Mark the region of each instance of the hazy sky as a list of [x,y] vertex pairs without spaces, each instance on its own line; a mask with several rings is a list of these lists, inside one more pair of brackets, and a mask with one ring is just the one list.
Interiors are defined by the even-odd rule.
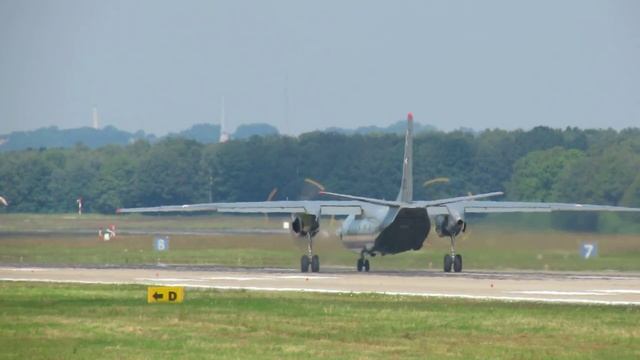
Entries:
[[530,128],[537,125],[621,128],[640,125],[640,1],[344,1],[66,1],[0,0],[0,133],[55,125],[65,128],[91,125],[92,106],[97,106],[102,125],[112,125],[129,131],[141,129],[158,134],[185,129],[196,123],[219,122],[221,96],[226,98],[227,122],[231,131],[239,124],[267,122],[290,134],[333,126],[388,125],[413,110],[418,121],[446,130],[458,128]]

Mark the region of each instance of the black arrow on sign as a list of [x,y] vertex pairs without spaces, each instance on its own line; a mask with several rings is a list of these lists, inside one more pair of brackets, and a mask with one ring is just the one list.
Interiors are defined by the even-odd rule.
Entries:
[[161,299],[163,298],[163,294],[160,294],[156,292],[153,294],[153,298],[156,300]]

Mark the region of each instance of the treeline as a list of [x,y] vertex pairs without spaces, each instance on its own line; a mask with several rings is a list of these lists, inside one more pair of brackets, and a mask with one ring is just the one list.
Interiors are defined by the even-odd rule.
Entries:
[[[80,143],[92,148],[97,148],[109,145],[127,145],[139,140],[144,140],[153,143],[162,139],[162,137],[140,131],[132,133],[118,129],[112,126],[97,129],[85,127],[70,129],[60,129],[54,126],[30,131],[18,131],[0,136],[0,151],[15,151],[28,149],[51,148],[70,148]],[[166,137],[177,137],[195,140],[206,144],[218,142],[220,137],[220,126],[215,124],[197,124],[188,129],[167,135]],[[278,135],[278,129],[269,124],[261,123],[239,125],[231,135],[232,139],[245,139],[255,135]]]
[[[281,136],[253,137],[221,144],[206,144],[180,138],[168,138],[152,144],[143,140],[124,146],[109,146],[93,149],[80,145],[70,149],[41,149],[0,153],[0,194],[10,201],[10,206],[0,211],[23,212],[70,212],[76,209],[76,198],[83,197],[85,211],[111,213],[117,208],[217,201],[263,201],[277,187],[275,199],[300,199],[317,198],[317,189],[304,180],[309,178],[321,183],[327,190],[394,200],[400,183],[404,136],[392,134],[345,135],[336,133],[312,132],[295,138]],[[414,198],[427,199],[503,190],[509,200],[563,201],[619,205],[640,206],[640,130],[583,130],[572,128],[562,130],[538,127],[528,131],[487,130],[478,134],[458,131],[449,133],[433,132],[419,134],[414,140]],[[450,182],[424,187],[423,182],[438,177],[448,177]],[[582,226],[589,227],[594,218],[588,218]]]

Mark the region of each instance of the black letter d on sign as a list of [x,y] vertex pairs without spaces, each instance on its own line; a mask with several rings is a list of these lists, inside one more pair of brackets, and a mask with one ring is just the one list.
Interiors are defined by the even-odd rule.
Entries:
[[171,291],[168,293],[169,297],[169,301],[175,301],[177,297],[177,293],[172,291]]

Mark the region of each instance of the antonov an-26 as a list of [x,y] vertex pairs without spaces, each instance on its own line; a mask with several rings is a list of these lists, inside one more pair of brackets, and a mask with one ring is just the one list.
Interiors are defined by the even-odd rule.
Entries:
[[290,230],[293,236],[307,243],[308,252],[300,258],[300,267],[302,272],[318,272],[320,268],[319,256],[313,253],[313,238],[319,231],[321,216],[346,216],[337,234],[345,246],[360,253],[357,263],[357,271],[370,271],[370,263],[368,258],[376,255],[395,254],[411,250],[420,250],[433,225],[439,237],[450,237],[450,253],[444,256],[444,272],[462,271],[462,256],[455,252],[455,237],[466,230],[465,215],[471,213],[543,212],[564,211],[605,211],[640,212],[640,208],[619,207],[615,206],[533,202],[505,202],[477,200],[502,195],[502,192],[496,192],[436,200],[413,200],[412,152],[413,134],[413,115],[409,112],[407,122],[401,185],[397,199],[392,201],[326,192],[320,193],[342,199],[337,201],[283,201],[214,203],[119,209],[117,213],[179,212],[212,211],[231,213],[280,213],[291,214]]

